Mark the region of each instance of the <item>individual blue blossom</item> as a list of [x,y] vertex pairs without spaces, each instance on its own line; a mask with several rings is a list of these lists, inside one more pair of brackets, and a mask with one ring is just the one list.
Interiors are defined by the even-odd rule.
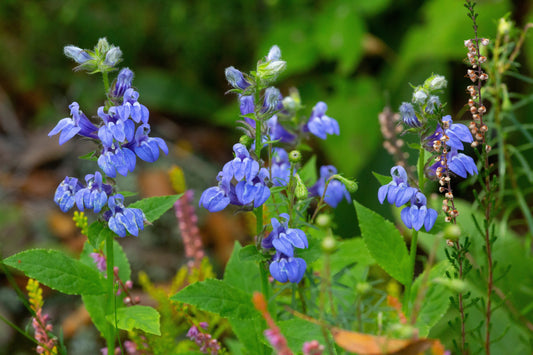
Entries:
[[268,54],[266,58],[268,62],[269,61],[276,61],[281,59],[281,51],[278,45],[273,45],[270,49]]
[[271,166],[270,168],[271,172],[271,180],[274,186],[287,186],[289,182],[290,178],[291,163],[290,164],[287,152],[282,148],[274,148],[273,150]]
[[435,113],[436,109],[441,105],[439,97],[435,95],[431,95],[428,100],[426,105],[425,112],[428,113],[432,114]]
[[416,231],[420,230],[423,225],[425,229],[428,233],[435,223],[438,214],[436,210],[427,207],[427,200],[422,192],[416,192],[411,199],[410,206],[403,208],[401,212],[401,218],[407,228],[416,230]]
[[124,96],[125,91],[131,87],[134,74],[129,68],[122,68],[117,77],[113,86],[112,93],[112,97],[119,98]]
[[[452,148],[459,150],[463,150],[464,148],[463,142],[466,143],[472,143],[473,139],[472,135],[468,127],[462,124],[454,124],[452,119],[450,115],[445,115],[447,116],[442,117],[442,121],[449,127],[444,131],[448,138],[447,145]],[[443,129],[439,123],[434,133],[430,136],[426,138],[426,147],[430,150],[432,150],[433,144],[436,141],[441,139],[443,133]]]
[[226,78],[230,84],[232,86],[236,89],[244,90],[250,86],[251,85],[244,77],[243,73],[237,69],[232,66],[229,67],[225,69],[225,74]]
[[396,166],[391,169],[391,175],[393,180],[389,183],[380,187],[378,191],[378,200],[382,205],[386,197],[390,204],[394,204],[395,206],[399,207],[410,201],[417,191],[417,189],[409,186],[408,180],[407,173],[402,166]]
[[282,213],[279,220],[275,218],[271,218],[272,232],[267,237],[262,240],[262,247],[268,249],[276,248],[276,251],[291,257],[294,255],[294,247],[302,249],[308,247],[308,243],[306,235],[302,230],[288,227],[288,223],[290,219],[289,215],[285,213]]
[[303,277],[307,266],[305,260],[301,258],[298,258],[285,255],[279,252],[276,252],[269,267],[270,272],[274,279],[282,283],[284,283],[288,281],[294,283],[299,283]]
[[108,225],[111,230],[121,237],[125,237],[127,233],[138,237],[139,229],[144,230],[144,222],[145,216],[141,209],[135,208],[126,208],[123,203],[124,199],[123,195],[117,194],[108,198],[108,204],[109,210],[105,212],[104,217],[108,222]]
[[76,204],[79,210],[84,211],[84,208],[94,209],[94,213],[99,213],[107,203],[108,195],[112,194],[112,189],[111,185],[105,184],[103,182],[102,176],[100,172],[95,172],[95,174],[89,174],[85,176],[86,186],[78,191],[75,196]]
[[223,170],[224,175],[229,181],[233,177],[238,181],[245,179],[250,180],[258,174],[259,170],[259,163],[253,159],[252,159],[248,150],[242,143],[237,143],[233,145],[233,150],[235,154],[235,158],[229,162],[224,165]]
[[128,172],[132,172],[135,168],[136,162],[136,158],[135,153],[126,147],[122,147],[114,142],[110,147],[104,147],[97,161],[100,168],[104,171],[106,175],[113,178],[116,177],[117,172],[121,175],[126,176]]
[[134,151],[137,156],[142,160],[148,162],[155,162],[159,157],[159,151],[162,150],[168,156],[168,148],[164,140],[160,138],[156,137],[149,137],[148,135],[150,131],[150,125],[146,124],[142,124],[137,128],[134,139],[130,142],[124,146],[129,149]]
[[405,102],[403,102],[400,106],[399,108],[400,114],[404,123],[408,126],[413,128],[416,127],[420,127],[421,123],[418,119],[415,112],[412,104]]
[[64,54],[68,57],[74,60],[77,64],[82,64],[90,60],[96,59],[93,56],[84,50],[76,46],[70,45],[64,47]]
[[345,185],[341,182],[335,179],[331,179],[327,185],[327,189],[325,195],[324,195],[324,191],[326,188],[326,181],[330,179],[331,176],[337,174],[337,169],[331,165],[321,166],[320,171],[320,177],[316,183],[308,190],[312,196],[317,196],[319,197],[324,196],[324,201],[330,206],[334,208],[341,202],[344,197],[349,203],[350,199],[350,195]]
[[268,112],[272,112],[280,110],[283,108],[282,101],[282,96],[278,88],[273,87],[269,87],[265,90],[263,107],[262,112],[264,113]]
[[123,102],[122,106],[119,106],[117,110],[122,119],[126,120],[129,116],[130,118],[137,123],[141,122],[145,124],[148,123],[149,117],[149,112],[147,108],[143,105],[138,102],[139,93],[132,88],[130,88],[125,91],[123,98]]
[[[199,201],[199,206],[202,207],[202,206],[211,212],[217,212],[222,210],[227,207],[230,203],[230,199],[228,194],[229,190],[229,182],[221,183],[217,186],[211,187],[205,190],[202,194]],[[221,180],[220,175],[223,173],[219,173],[217,179]],[[227,190],[223,188],[225,186]]]
[[296,138],[296,136],[285,129],[279,122],[277,115],[273,115],[270,119],[267,120],[267,124],[268,132],[270,140],[274,141],[278,141],[284,143],[293,143]]
[[[239,97],[240,107],[240,111],[243,116],[254,113],[255,109],[253,96],[251,95],[240,95]],[[254,120],[248,119],[252,122]]]
[[135,125],[133,121],[127,118],[122,118],[117,107],[113,106],[109,108],[108,113],[104,113],[104,107],[102,106],[97,111],[98,115],[104,123],[98,130],[98,135],[104,146],[109,147],[113,144],[113,140],[122,143],[126,141],[131,141],[133,138],[135,130]]
[[266,202],[270,196],[270,190],[266,183],[269,177],[268,170],[261,168],[256,176],[251,179],[239,181],[234,187],[234,189],[230,189],[231,193],[230,198],[232,204],[240,206],[252,206],[256,208],[260,206]]
[[61,132],[59,139],[59,144],[61,145],[72,138],[77,134],[83,136],[96,139],[99,137],[96,134],[97,128],[85,115],[79,108],[79,104],[77,102],[73,102],[69,107],[71,112],[71,117],[62,118],[53,129],[49,132],[48,136],[52,136]]
[[[455,148],[451,148],[446,155],[446,161],[448,165],[448,169],[457,175],[463,178],[466,178],[468,174],[473,175],[478,173],[477,167],[474,161],[471,157],[459,152]],[[436,172],[439,167],[444,169],[444,159],[441,158],[440,160],[429,167],[428,175],[432,177],[436,177]]]
[[104,64],[110,67],[112,67],[119,63],[122,59],[122,53],[119,47],[114,47],[116,46],[111,45],[111,47],[106,53],[105,57]]
[[338,122],[334,119],[327,116],[325,113],[327,111],[327,107],[326,103],[322,102],[318,102],[314,107],[310,118],[304,128],[304,132],[306,130],[310,132],[314,135],[322,139],[326,139],[327,134],[332,135],[339,135],[340,133]]
[[59,185],[56,190],[54,197],[54,201],[60,208],[62,212],[66,212],[70,210],[73,206],[75,202],[75,196],[78,191],[84,187],[79,183],[77,178],[70,177],[66,177]]

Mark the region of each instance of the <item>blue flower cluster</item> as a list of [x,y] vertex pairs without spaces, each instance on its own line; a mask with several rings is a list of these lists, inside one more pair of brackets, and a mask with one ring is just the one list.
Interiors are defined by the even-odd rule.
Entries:
[[200,197],[199,205],[204,207],[211,212],[216,212],[221,210],[231,203],[238,206],[257,207],[261,206],[270,196],[270,190],[267,185],[269,177],[268,169],[260,168],[259,163],[251,157],[247,148],[242,143],[238,143],[233,146],[235,158],[225,164],[222,170],[218,173],[217,180],[219,182],[218,186],[212,187],[205,190]]
[[443,123],[449,128],[443,129],[439,123],[434,133],[426,138],[425,146],[429,150],[434,149],[434,147],[439,145],[444,134],[448,137],[446,144],[450,148],[446,154],[446,159],[441,159],[429,167],[428,174],[432,177],[437,176],[437,169],[443,168],[446,161],[449,169],[449,170],[465,179],[468,174],[473,175],[478,173],[477,167],[472,157],[458,152],[464,149],[463,143],[473,143],[473,138],[469,128],[462,124],[454,124],[451,116],[447,115],[442,118]]
[[414,188],[409,185],[407,173],[402,166],[396,166],[391,169],[391,175],[393,180],[389,183],[380,187],[378,191],[378,198],[381,204],[387,199],[389,203],[399,207],[407,203],[411,203],[401,211],[401,218],[407,228],[420,230],[423,225],[425,230],[429,232],[434,224],[438,215],[436,210],[427,207],[427,200],[423,193]]
[[[137,157],[145,162],[155,162],[159,157],[161,150],[168,155],[168,147],[161,138],[150,137],[149,110],[138,101],[139,93],[132,87],[133,73],[129,68],[122,68],[107,94],[108,100],[105,105],[98,108],[97,113],[100,120],[98,124],[92,123],[80,109],[78,103],[74,102],[69,106],[71,117],[64,118],[50,131],[49,136],[60,134],[59,145],[63,144],[77,135],[91,139],[98,145],[97,154],[97,164],[107,177],[114,178],[119,174],[125,176],[135,169]],[[122,238],[128,233],[137,236],[139,229],[143,229],[144,213],[139,209],[124,207],[122,194],[114,194],[113,185],[104,183],[104,176],[98,171],[93,174],[86,175],[84,186],[76,178],[67,177],[61,182],[55,193],[54,200],[63,212],[67,212],[76,204],[79,210],[92,209],[97,214],[107,207],[104,213],[104,219],[108,221],[109,228]],[[75,60],[84,69],[90,68],[105,73],[113,69],[114,65],[120,61],[121,50],[109,44],[102,38],[94,51],[84,50],[74,46],[65,46],[65,54]]]
[[301,258],[294,257],[294,248],[308,248],[308,242],[305,234],[302,230],[288,227],[288,223],[290,219],[289,214],[283,213],[280,216],[281,222],[275,218],[271,219],[272,232],[262,241],[262,247],[266,249],[275,249],[276,252],[273,258],[269,268],[272,275],[278,282],[285,282],[289,281],[293,283],[300,282],[306,269],[306,262]]

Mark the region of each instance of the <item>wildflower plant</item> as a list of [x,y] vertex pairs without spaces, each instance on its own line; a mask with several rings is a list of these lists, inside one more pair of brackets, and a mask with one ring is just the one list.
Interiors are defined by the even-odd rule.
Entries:
[[[80,295],[96,327],[106,340],[107,353],[114,353],[120,329],[130,330],[136,328],[148,333],[159,334],[159,314],[155,309],[141,305],[128,294],[132,286],[130,265],[127,258],[115,237],[138,236],[146,224],[150,224],[172,206],[178,196],[149,198],[127,205],[123,194],[118,192],[116,174],[125,176],[134,171],[137,165],[137,158],[147,162],[154,162],[160,157],[160,151],[168,155],[168,147],[162,139],[150,136],[149,110],[139,100],[140,95],[133,85],[134,74],[130,69],[117,67],[123,57],[120,48],[110,44],[102,37],[92,51],[74,46],[65,46],[64,53],[79,65],[74,70],[82,70],[92,74],[100,73],[103,77],[105,100],[104,104],[95,110],[96,115],[88,117],[76,101],[69,105],[70,115],[60,120],[50,132],[49,136],[59,135],[59,144],[62,145],[78,137],[95,142],[95,150],[83,157],[97,164],[97,170],[81,179],[67,176],[56,189],[54,201],[64,213],[75,207],[83,213],[94,211],[96,220],[88,225],[86,214],[75,213],[75,221],[88,237],[79,260],[57,250],[34,249],[23,251],[4,260],[6,264],[22,271],[39,282],[64,293]],[[110,83],[109,74],[119,71],[117,77]]]

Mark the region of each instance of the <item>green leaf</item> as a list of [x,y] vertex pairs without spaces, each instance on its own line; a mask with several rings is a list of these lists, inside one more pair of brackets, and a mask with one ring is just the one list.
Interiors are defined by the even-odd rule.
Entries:
[[299,318],[295,318],[288,320],[279,322],[278,324],[282,333],[285,337],[289,346],[294,353],[300,353],[301,350],[304,343],[313,340],[317,340],[320,344],[324,345],[333,341],[331,336],[328,330],[328,341],[326,342],[324,338],[324,335],[320,326],[309,322]]
[[[446,278],[446,271],[453,273],[452,267],[446,259],[432,268],[427,279],[428,284],[427,289],[423,290],[424,294],[421,299],[420,310],[417,317],[415,326],[419,331],[420,337],[426,337],[433,326],[445,315],[450,303],[449,298],[452,292],[445,286],[432,281],[438,278]],[[427,270],[417,278],[413,284],[411,294],[410,305],[411,311],[420,291],[420,287],[426,276]]]
[[[240,252],[245,249],[241,247],[238,241],[235,241],[233,252],[226,266],[224,274],[224,281],[230,285],[246,292],[250,294],[249,296],[251,299],[251,295],[255,291],[261,291],[261,277],[258,264],[250,259],[245,261],[240,258]],[[257,249],[253,244],[251,246],[257,251]],[[247,270],[244,273],[243,270]]]
[[298,249],[300,248],[295,249],[295,253],[297,257],[303,258],[306,262],[306,263],[310,264],[319,259],[322,254],[321,243],[324,237],[324,231],[320,230],[313,229],[309,229],[306,234],[307,234],[308,244],[308,248],[304,249]]
[[354,201],[354,204],[356,209],[362,236],[369,251],[372,256],[380,266],[392,277],[401,283],[405,285],[410,282],[409,259],[407,248],[403,239],[399,232],[393,224],[382,217],[382,216]]
[[[156,309],[148,306],[134,305],[134,306],[119,308],[116,313],[116,327],[120,329],[130,331],[134,329],[138,329],[150,334],[161,335],[160,328],[160,315]],[[108,314],[106,317],[107,321],[114,325],[115,323],[115,314]]]
[[103,222],[99,221],[95,221],[89,226],[88,233],[88,240],[94,249],[102,249],[103,247],[102,243],[103,243],[109,235],[112,239],[117,235],[111,230],[110,230],[107,224]]
[[59,251],[54,250],[36,249],[31,249],[19,253],[5,259],[4,263],[23,272],[28,276],[51,288],[67,294],[103,294],[105,289],[103,276],[99,272],[77,260]]
[[137,201],[133,203],[128,206],[130,208],[139,208],[143,211],[145,215],[147,220],[152,223],[168,210],[173,207],[174,203],[180,198],[182,194],[177,195],[163,196],[159,196],[147,198]]
[[265,344],[266,340],[264,337],[264,331],[266,328],[266,323],[262,317],[259,317],[251,319],[238,319],[230,318],[229,321],[233,331],[246,350],[245,354],[250,354],[267,355],[272,354],[272,350]]
[[381,174],[375,172],[371,172],[381,185],[386,185],[392,181],[392,177],[390,176],[381,175]]
[[244,262],[247,261],[261,262],[264,258],[262,254],[260,253],[255,245],[251,244],[244,247],[241,247],[239,250],[238,256],[240,260]]
[[[252,319],[259,316],[259,314],[254,307],[251,300],[251,295],[237,288],[232,286],[226,282],[214,279],[209,279],[188,286],[176,294],[170,297],[171,300],[194,305],[203,310],[218,314],[223,317],[239,319]],[[248,270],[242,270],[242,272],[248,272]]]
[[96,151],[92,151],[84,155],[77,157],[82,160],[97,161],[97,158]]
[[314,154],[304,165],[298,172],[302,180],[307,186],[311,186],[312,185],[316,182],[317,178],[316,161],[316,157]]
[[113,312],[111,307],[112,303],[108,302],[108,296],[104,294],[105,295],[92,295],[82,294],[82,299],[83,303],[91,318],[92,322],[97,329],[102,335],[102,337],[106,338],[113,333],[113,327],[106,319],[106,314]]

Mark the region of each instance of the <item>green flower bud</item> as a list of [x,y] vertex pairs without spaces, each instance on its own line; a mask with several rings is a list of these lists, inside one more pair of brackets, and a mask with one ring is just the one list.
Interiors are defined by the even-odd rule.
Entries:
[[335,250],[337,246],[337,243],[333,236],[329,235],[322,240],[321,247],[323,251],[329,254],[333,253]]
[[356,181],[348,179],[340,175],[336,174],[332,177],[338,180],[344,184],[350,193],[353,193],[357,191],[358,189],[358,185]]
[[302,156],[300,152],[301,151],[296,150],[292,150],[289,154],[289,162],[293,164],[295,164],[301,161]]
[[296,182],[295,195],[298,200],[302,200],[306,199],[308,195],[308,191],[306,186],[305,185],[298,174],[295,174]]
[[239,140],[239,144],[240,143],[249,148],[253,140],[252,138],[246,135],[242,135]]
[[457,241],[461,235],[461,230],[459,226],[453,224],[449,224],[444,230],[444,238],[448,240],[455,241]]
[[316,219],[316,222],[317,226],[324,228],[328,227],[331,225],[332,219],[330,215],[328,214],[319,214]]
[[371,291],[372,287],[368,282],[358,282],[356,285],[355,289],[357,294],[363,295],[368,293]]
[[111,49],[111,45],[110,45],[105,37],[99,39],[97,44],[95,48],[96,53],[102,56],[106,56],[104,55]]
[[437,74],[434,74],[425,80],[423,87],[430,91],[432,91],[439,90],[445,88],[447,85],[447,81],[445,77],[441,75]]

